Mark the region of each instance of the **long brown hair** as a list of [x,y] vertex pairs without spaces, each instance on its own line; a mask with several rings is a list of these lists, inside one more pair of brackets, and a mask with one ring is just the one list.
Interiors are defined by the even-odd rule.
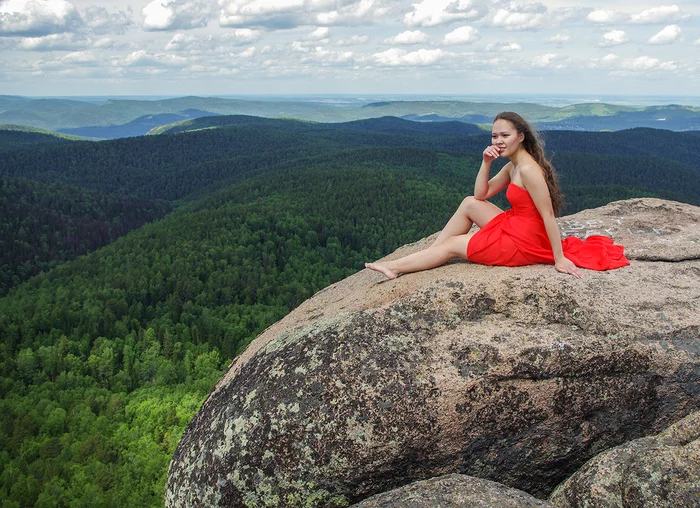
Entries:
[[544,151],[544,144],[530,124],[522,118],[519,114],[512,112],[500,112],[494,119],[494,121],[501,119],[509,121],[516,129],[518,133],[524,135],[523,145],[526,150],[544,170],[545,178],[549,191],[552,203],[554,214],[558,216],[564,203],[563,196],[560,189],[558,181],[558,176],[552,164],[547,158]]

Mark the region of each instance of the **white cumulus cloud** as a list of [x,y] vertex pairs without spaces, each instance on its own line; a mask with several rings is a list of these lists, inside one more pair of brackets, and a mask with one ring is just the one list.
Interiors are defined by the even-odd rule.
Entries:
[[83,65],[96,65],[99,61],[95,54],[90,51],[77,51],[65,55],[61,59],[62,62],[70,64]]
[[533,58],[532,63],[533,67],[540,68],[560,68],[564,66],[558,61],[558,54],[549,53],[549,54],[540,55]]
[[537,29],[543,26],[545,22],[549,21],[545,15],[547,10],[545,6],[541,4],[524,4],[512,3],[505,8],[501,8],[497,10],[492,19],[491,24],[497,27],[502,27],[508,30],[520,30]]
[[478,30],[470,26],[464,26],[456,29],[444,36],[443,43],[449,45],[466,44],[474,42],[479,38],[479,34]]
[[305,37],[305,40],[310,41],[318,41],[323,40],[328,38],[330,31],[328,27],[318,27],[317,29],[310,33]]
[[681,27],[677,25],[669,25],[664,28],[649,39],[648,44],[669,44],[677,40],[681,33]]
[[126,32],[133,24],[133,12],[130,6],[126,11],[117,11],[109,12],[105,7],[89,6],[82,13],[82,17],[86,26],[92,34],[105,34],[109,33],[122,34]]
[[410,26],[419,26],[426,27],[435,26],[452,22],[479,18],[485,15],[486,9],[480,6],[475,5],[471,0],[423,0],[419,3],[413,4],[413,11],[408,13],[404,17],[404,23]]
[[151,66],[166,67],[182,67],[186,65],[188,61],[185,57],[170,54],[160,53],[150,53],[145,50],[139,50],[133,52],[121,59],[117,63],[122,66],[126,66],[147,67]]
[[596,10],[589,13],[586,18],[590,22],[598,24],[608,24],[617,23],[628,19],[628,16],[624,14],[617,11],[607,10]]
[[307,25],[351,25],[372,24],[375,19],[383,17],[390,9],[381,1],[374,0],[217,0],[220,8],[219,17],[220,25],[226,27],[263,27],[271,29],[284,29]]
[[678,5],[666,5],[648,9],[636,14],[632,15],[630,21],[633,23],[646,24],[671,22],[676,21],[687,21],[692,17],[687,13],[683,12]]
[[390,44],[400,44],[407,45],[420,43],[425,41],[428,39],[428,35],[424,32],[420,30],[416,30],[414,31],[405,31],[400,33],[393,37],[388,38],[384,41]]
[[511,43],[495,44],[488,44],[485,49],[490,52],[510,52],[521,51],[522,49],[521,45],[512,41]]
[[602,35],[601,46],[611,46],[621,44],[628,41],[627,35],[624,31],[620,30],[612,30]]
[[198,53],[211,51],[222,52],[229,50],[232,47],[247,45],[261,38],[262,32],[258,30],[246,29],[237,29],[219,36],[217,35],[195,35],[183,33],[176,33],[165,46],[165,50],[170,51],[186,51],[192,53]]
[[660,59],[646,56],[642,56],[637,58],[625,60],[622,64],[622,67],[629,70],[638,71],[644,71],[660,69],[661,70],[675,70],[678,66],[672,61],[661,61]]
[[16,47],[21,50],[32,51],[63,50],[74,50],[86,47],[86,40],[76,40],[71,34],[62,33],[58,34],[54,34],[38,37],[32,37],[22,38]]
[[0,35],[13,35],[40,36],[57,33],[72,31],[82,25],[82,20],[75,6],[66,0],[5,0],[0,3]]
[[338,46],[355,46],[364,44],[369,41],[369,36],[362,34],[357,34],[345,39],[340,39],[334,43]]
[[421,66],[430,65],[435,63],[449,54],[441,49],[436,49],[430,50],[426,49],[422,49],[412,52],[397,48],[393,48],[386,51],[372,55],[377,63],[389,66]]
[[208,3],[194,0],[153,0],[142,9],[143,23],[143,29],[147,31],[153,31],[197,28],[206,26],[211,13],[211,8]]

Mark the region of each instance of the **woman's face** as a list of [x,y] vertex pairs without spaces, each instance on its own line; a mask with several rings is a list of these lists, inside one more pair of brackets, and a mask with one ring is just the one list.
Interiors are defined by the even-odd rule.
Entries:
[[515,127],[510,121],[503,119],[498,119],[493,123],[492,132],[492,145],[496,146],[499,150],[499,155],[502,157],[508,157],[518,150],[524,138],[524,134],[518,133]]

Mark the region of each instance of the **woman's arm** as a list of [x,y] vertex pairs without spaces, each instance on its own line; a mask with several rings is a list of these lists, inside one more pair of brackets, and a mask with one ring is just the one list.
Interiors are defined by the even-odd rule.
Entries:
[[577,278],[581,278],[582,274],[574,264],[568,259],[564,255],[562,247],[561,235],[554,215],[550,193],[542,170],[538,165],[520,168],[520,177],[526,189],[532,198],[535,205],[543,220],[548,238],[551,244],[556,270],[565,273],[571,274]]
[[484,149],[483,159],[475,181],[474,190],[474,197],[478,200],[486,200],[501,191],[510,181],[510,174],[512,167],[512,163],[508,162],[494,177],[489,180],[490,167],[492,162],[497,158],[499,153],[497,148],[492,145]]

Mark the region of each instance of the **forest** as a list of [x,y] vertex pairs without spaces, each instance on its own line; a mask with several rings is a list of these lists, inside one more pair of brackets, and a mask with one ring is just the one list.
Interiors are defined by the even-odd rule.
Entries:
[[[167,467],[180,435],[228,364],[263,330],[318,291],[358,271],[365,263],[439,230],[471,189],[488,136],[458,125],[427,128],[391,120],[344,124],[326,124],[245,117],[217,118],[204,128],[205,117],[171,133],[100,142],[66,141],[45,143],[43,137],[28,133],[22,145],[4,152],[0,172],[1,281],[6,291],[0,298],[0,501],[3,507],[124,506],[161,506]],[[637,129],[618,133],[544,132],[568,202],[565,214],[629,197],[654,196],[700,204],[699,147],[693,134]],[[502,195],[493,202],[507,207]]]

